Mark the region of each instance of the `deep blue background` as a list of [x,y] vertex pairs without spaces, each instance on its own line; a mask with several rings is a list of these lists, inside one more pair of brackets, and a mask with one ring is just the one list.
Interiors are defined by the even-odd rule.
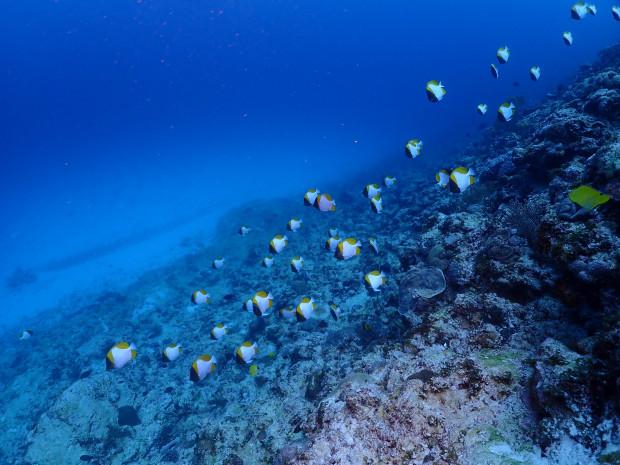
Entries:
[[[223,210],[242,201],[293,193],[298,201],[307,189],[332,181],[341,182],[379,162],[389,167],[406,162],[413,169],[427,169],[431,184],[444,161],[479,134],[479,125],[494,123],[498,106],[511,96],[522,95],[533,104],[561,83],[567,83],[583,62],[595,59],[599,49],[620,39],[620,24],[612,19],[610,1],[598,2],[599,15],[576,22],[570,18],[571,1],[481,1],[471,2],[370,1],[144,0],[137,1],[81,0],[5,2],[0,19],[0,86],[2,90],[0,199],[4,225],[0,234],[1,279],[18,266],[32,269],[47,262],[164,225],[184,222],[194,214],[203,222],[187,229],[196,232],[212,223]],[[448,92],[443,102],[429,103],[424,92],[427,80],[440,79]],[[492,79],[489,68],[500,45],[513,50],[509,62],[500,66],[500,80]],[[422,156],[412,161],[404,159],[404,145],[411,137],[425,141]],[[530,82],[529,69],[534,65],[543,68],[540,82]],[[565,30],[573,31],[575,45],[567,47],[561,38]],[[487,102],[490,111],[483,118],[476,113],[476,105]]]

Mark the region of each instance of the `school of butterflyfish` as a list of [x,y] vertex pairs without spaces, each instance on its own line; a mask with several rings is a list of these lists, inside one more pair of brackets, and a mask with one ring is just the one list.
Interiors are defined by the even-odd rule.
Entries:
[[[361,253],[362,243],[355,237],[343,237],[339,228],[331,228],[323,248],[334,255],[335,260],[344,261],[353,259]],[[443,188],[448,187],[451,193],[461,194],[475,182],[473,169],[461,166],[450,170],[440,169],[435,176],[437,184]],[[284,320],[293,319],[303,322],[311,318],[318,305],[313,297],[303,296],[296,305],[281,307],[276,314]],[[269,291],[261,290],[242,303],[241,310],[261,318],[269,316],[274,306],[274,297]],[[137,351],[134,343],[120,342],[108,350],[106,358],[106,369],[120,369],[136,357]],[[374,183],[366,185],[361,194],[369,200],[371,210],[377,214],[383,211],[383,188],[390,189],[397,183],[394,175],[386,175],[379,184]],[[336,211],[336,201],[328,194],[312,187],[303,195],[303,204],[324,213]],[[584,208],[593,209],[610,198],[587,186],[582,186],[570,192],[570,198]],[[199,381],[215,370],[218,363],[216,357],[209,354],[204,354],[197,357],[190,366],[190,380]],[[288,246],[289,238],[284,234],[276,234],[268,245],[269,255],[265,256],[261,263],[264,268],[274,267],[276,256]],[[259,351],[257,342],[245,341],[234,352],[237,364],[249,364]],[[376,293],[386,284],[387,276],[382,270],[372,270],[364,275],[364,285],[369,292]],[[440,80],[430,80],[426,86],[426,95],[430,102],[441,102],[448,92]],[[598,14],[594,4],[578,1],[571,7],[571,18],[579,20]],[[508,100],[499,106],[497,117],[500,122],[510,122],[515,115],[516,105]],[[306,270],[306,263],[300,254],[292,258],[289,263],[291,271],[311,280],[312,273]],[[410,139],[405,146],[405,155],[413,160],[422,154],[423,143],[421,139]],[[162,359],[172,363],[182,355],[182,345],[171,343],[162,350]],[[200,288],[191,294],[191,302],[199,307],[211,303],[210,293]],[[230,332],[227,323],[218,323],[210,332],[212,340],[223,341]],[[499,65],[507,65],[512,52],[508,46],[502,46],[497,51],[496,57]],[[294,217],[288,222],[286,229],[294,235],[304,226],[302,219]],[[340,320],[343,312],[338,304],[330,302],[326,305],[334,321]],[[531,80],[538,81],[541,76],[541,68],[533,65],[529,71]],[[226,260],[221,257],[212,260],[212,268],[218,270],[225,268]],[[569,31],[564,31],[561,38],[568,47],[573,44],[573,34]],[[373,237],[368,242],[375,255],[380,253],[379,245]],[[475,109],[482,117],[489,110],[486,103],[481,103]],[[498,64],[491,63],[491,75],[497,80],[500,76]],[[238,231],[239,236],[247,236],[253,229],[243,224]],[[18,338],[26,342],[33,334],[33,330],[24,330]],[[620,22],[620,7],[614,5],[611,10],[614,19]],[[250,370],[253,377],[257,372],[257,365],[251,365]]]

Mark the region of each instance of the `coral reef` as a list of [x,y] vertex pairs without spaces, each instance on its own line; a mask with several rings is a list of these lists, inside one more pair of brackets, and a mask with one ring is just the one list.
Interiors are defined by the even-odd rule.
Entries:
[[[620,241],[618,237],[620,189],[619,96],[620,45],[603,50],[601,62],[583,69],[572,86],[559,90],[535,108],[523,109],[516,124],[487,128],[484,138],[463,149],[456,159],[479,172],[479,180],[462,195],[446,193],[427,181],[425,173],[401,173],[397,186],[383,194],[384,210],[379,216],[368,209],[367,199],[350,193],[376,179],[372,171],[328,190],[345,207],[326,215],[288,199],[251,203],[227,213],[216,230],[217,243],[199,249],[171,265],[148,273],[121,293],[83,294],[42,316],[46,330],[29,321],[37,336],[6,348],[0,379],[4,394],[0,462],[27,465],[76,463],[137,464],[405,464],[517,464],[618,463],[620,392]],[[332,226],[363,243],[361,255],[339,262],[323,245]],[[303,227],[289,235],[290,242],[270,269],[260,265],[272,235],[284,232],[289,219],[303,216]],[[120,370],[105,371],[104,354],[119,341],[135,342],[139,355]],[[569,200],[569,191],[586,184],[612,197],[586,214]],[[279,317],[278,310],[309,295],[318,303],[314,315],[303,323]],[[263,318],[242,310],[242,304],[261,289],[273,293],[275,311]],[[189,381],[189,363],[204,352],[217,356],[217,369],[197,384]],[[243,341],[257,342],[260,350],[249,366],[236,364],[234,352]],[[363,277],[371,270],[383,270],[388,280],[379,293],[365,290]],[[161,352],[169,343],[182,343],[184,352],[175,362],[163,362]],[[311,278],[290,272],[289,259],[302,254]],[[196,289],[207,289],[212,301],[202,306],[189,303]],[[210,339],[211,328],[226,322],[230,332],[221,340]],[[245,238],[236,233],[240,223],[256,226]],[[343,310],[339,320],[330,316],[329,303],[334,302]],[[211,269],[212,258],[225,255],[226,263],[221,269]],[[374,237],[380,245],[378,254],[370,253],[369,238]]]

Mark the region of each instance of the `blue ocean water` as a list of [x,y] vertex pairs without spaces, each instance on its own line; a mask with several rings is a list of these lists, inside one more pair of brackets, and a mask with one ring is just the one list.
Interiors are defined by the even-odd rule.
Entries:
[[[598,50],[618,39],[618,27],[609,13],[612,2],[597,2],[600,17],[571,20],[569,1],[387,3],[339,1],[143,1],[123,2],[59,0],[12,2],[4,6],[0,21],[0,41],[4,44],[0,80],[3,91],[2,138],[0,261],[2,320],[9,324],[51,305],[77,289],[94,290],[127,283],[141,273],[192,250],[192,237],[214,240],[208,235],[221,213],[244,202],[284,196],[300,199],[307,188],[345,181],[377,165],[427,172],[431,183],[439,162],[494,122],[496,108],[510,96],[523,95],[527,102],[536,102],[572,77],[581,64],[595,58]],[[496,81],[488,70],[500,46],[508,46],[513,53]],[[427,80],[440,80],[448,93],[440,104],[429,103],[424,91]],[[413,137],[424,140],[424,155],[413,161],[403,157],[404,143]],[[528,72],[533,65],[543,68],[540,82],[530,82]],[[563,30],[571,30],[576,40],[570,49],[562,41]],[[489,114],[480,118],[474,109],[481,102],[489,104]]]

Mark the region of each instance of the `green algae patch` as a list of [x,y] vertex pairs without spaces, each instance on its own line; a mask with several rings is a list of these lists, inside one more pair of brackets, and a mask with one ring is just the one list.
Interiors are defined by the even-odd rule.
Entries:
[[514,379],[518,379],[519,372],[519,368],[524,357],[523,353],[516,351],[499,351],[490,349],[488,350],[484,350],[475,355],[475,358],[480,362],[481,366],[493,374],[509,371]]

